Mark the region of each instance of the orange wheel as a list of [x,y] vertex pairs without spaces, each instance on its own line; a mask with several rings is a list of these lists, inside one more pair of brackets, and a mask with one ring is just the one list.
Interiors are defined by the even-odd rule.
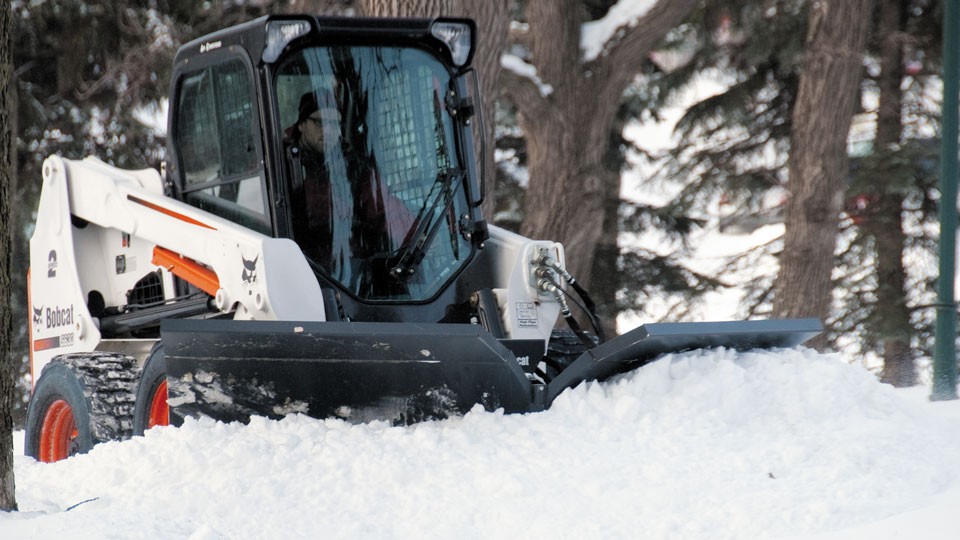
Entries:
[[79,434],[72,409],[64,399],[59,399],[50,404],[44,416],[40,434],[39,447],[39,457],[40,461],[49,463],[61,460],[79,452],[77,440]]
[[165,426],[169,425],[169,407],[167,401],[167,383],[164,378],[157,387],[152,397],[147,427],[148,429],[157,426]]
[[130,435],[130,405],[134,398],[132,394],[136,363],[132,357],[106,353],[76,353],[55,358],[45,366],[34,387],[28,408],[25,426],[25,454],[42,462],[52,462],[88,452],[98,443],[109,440],[122,440]]
[[162,346],[157,345],[147,358],[140,372],[140,380],[137,387],[133,419],[133,435],[143,435],[146,430],[158,426],[170,426],[170,408],[168,404],[168,385],[165,370],[165,360]]

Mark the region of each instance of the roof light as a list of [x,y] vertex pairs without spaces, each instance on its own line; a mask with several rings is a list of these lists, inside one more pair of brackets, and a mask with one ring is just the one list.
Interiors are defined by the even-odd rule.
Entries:
[[431,30],[431,34],[438,39],[445,43],[450,53],[452,61],[456,66],[461,67],[467,63],[471,56],[473,43],[472,28],[469,24],[462,22],[438,21],[433,23]]
[[309,22],[304,20],[273,20],[266,23],[266,42],[262,58],[264,62],[271,63],[277,60],[285,47],[292,41],[309,33],[311,29]]

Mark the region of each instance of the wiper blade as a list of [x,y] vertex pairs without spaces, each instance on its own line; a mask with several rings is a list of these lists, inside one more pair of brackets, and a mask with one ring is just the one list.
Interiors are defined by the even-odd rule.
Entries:
[[399,250],[397,262],[390,270],[390,274],[396,278],[402,279],[413,275],[424,258],[429,247],[439,230],[443,220],[442,216],[448,212],[461,185],[464,171],[457,169],[449,169],[439,172],[416,218],[405,236],[404,246]]

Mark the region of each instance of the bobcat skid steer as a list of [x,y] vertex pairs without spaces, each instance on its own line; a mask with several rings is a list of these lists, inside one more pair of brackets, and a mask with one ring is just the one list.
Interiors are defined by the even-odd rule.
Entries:
[[[172,75],[165,170],[121,171],[91,157],[78,162],[51,156],[45,161],[36,228],[30,244],[31,364],[34,383],[26,433],[26,453],[44,461],[58,460],[106,442],[199,414],[226,421],[299,413],[359,422],[377,419],[403,424],[464,413],[476,405],[516,413],[544,410],[565,388],[637,368],[664,353],[707,347],[759,348],[796,346],[821,331],[817,320],[650,324],[604,342],[582,331],[570,313],[568,297],[590,298],[565,270],[561,244],[529,239],[486,224],[481,213],[483,182],[474,153],[477,77],[471,66],[476,30],[472,21],[459,19],[415,20],[268,16],[200,38],[179,49]],[[553,331],[562,314],[577,334]]]

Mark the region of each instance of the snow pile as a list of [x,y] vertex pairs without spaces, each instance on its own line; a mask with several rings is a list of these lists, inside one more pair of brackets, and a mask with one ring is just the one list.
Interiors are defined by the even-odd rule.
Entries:
[[[91,453],[48,466],[18,455],[16,469],[21,514],[0,515],[1,538],[190,538],[196,540],[258,538],[576,538],[760,538],[834,531],[895,516],[917,516],[927,524],[925,538],[954,538],[946,524],[960,500],[960,403],[928,403],[918,391],[896,391],[838,357],[804,350],[740,353],[723,350],[672,355],[611,382],[585,384],[562,395],[551,410],[538,414],[506,416],[477,410],[461,418],[404,427],[291,417],[279,422],[257,419],[248,426],[191,420],[184,427],[155,429],[142,438],[98,446]],[[869,538],[889,538],[895,527],[876,522]],[[860,538],[855,531],[836,534],[828,538]]]

